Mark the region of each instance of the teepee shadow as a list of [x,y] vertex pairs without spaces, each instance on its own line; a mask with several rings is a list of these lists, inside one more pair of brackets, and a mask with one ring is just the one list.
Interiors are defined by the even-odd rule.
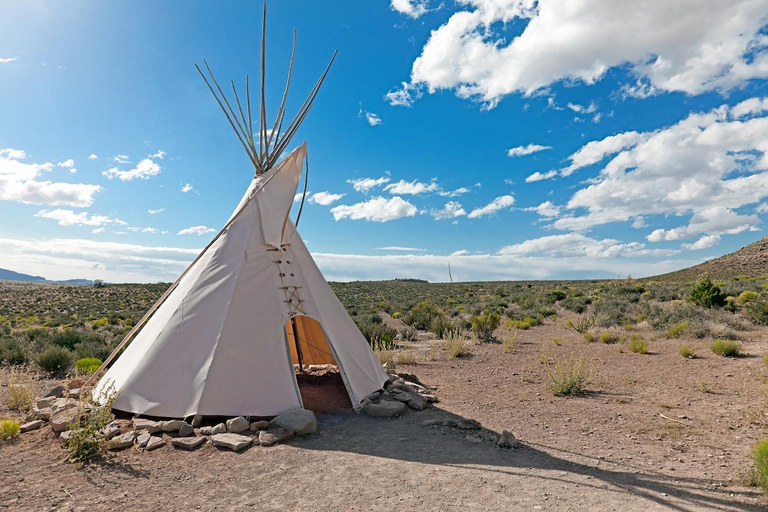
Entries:
[[[372,418],[355,414],[318,416],[320,435],[297,439],[290,443],[305,449],[324,451],[338,451],[424,464],[448,466],[476,472],[487,472],[525,478],[538,478],[545,482],[573,483],[573,474],[587,477],[578,481],[579,487],[603,490],[608,486],[616,491],[642,497],[660,506],[673,510],[687,510],[692,507],[716,510],[763,510],[760,506],[737,503],[730,494],[750,498],[757,493],[734,491],[703,491],[712,484],[710,480],[683,476],[671,476],[624,462],[610,462],[611,467],[597,457],[540,444],[523,442],[517,449],[503,449],[490,442],[479,440],[472,431],[451,427],[421,425],[428,420],[445,420],[457,423],[467,419],[438,408],[416,413],[410,412],[403,417],[394,419]],[[578,463],[570,458],[582,460]]]

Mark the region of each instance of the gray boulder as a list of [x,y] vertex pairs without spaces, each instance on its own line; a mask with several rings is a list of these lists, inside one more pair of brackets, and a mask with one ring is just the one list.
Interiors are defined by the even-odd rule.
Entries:
[[113,451],[123,449],[129,447],[133,445],[136,438],[136,432],[132,431],[129,431],[111,440],[108,449]]
[[150,440],[152,436],[151,435],[148,431],[144,430],[140,432],[139,432],[137,436],[136,441],[137,445],[142,448],[146,448],[146,447]]
[[51,396],[39,399],[36,403],[36,407],[39,409],[51,408],[57,397]]
[[277,427],[266,430],[261,430],[259,433],[259,443],[263,446],[271,446],[277,443],[291,439],[294,435],[294,431],[281,427]]
[[194,428],[190,425],[186,423],[180,427],[180,428],[178,432],[179,437],[189,437],[194,435]]
[[120,433],[120,425],[118,421],[113,421],[107,425],[104,429],[104,433],[103,434],[106,440],[110,440],[116,436]]
[[44,408],[38,408],[36,405],[32,407],[31,416],[32,418],[38,420],[49,421],[52,414],[52,410],[50,407]]
[[171,440],[172,445],[176,448],[190,451],[197,448],[206,442],[207,438],[203,437],[179,437]]
[[67,430],[60,433],[58,438],[59,442],[65,445],[70,441],[72,437],[72,433],[71,430]]
[[391,417],[400,415],[404,413],[406,409],[406,405],[404,403],[397,401],[383,401],[380,403],[368,403],[363,410],[367,415],[375,417]]
[[35,420],[24,424],[20,426],[19,432],[24,433],[40,429],[44,425],[44,421],[40,420]]
[[133,428],[137,430],[147,430],[151,434],[159,432],[163,430],[161,422],[159,422],[143,418],[133,418],[132,421]]
[[182,426],[186,424],[183,420],[170,420],[162,423],[162,430],[165,432],[174,432],[179,430]]
[[299,436],[314,433],[317,428],[317,421],[315,415],[312,411],[304,409],[297,409],[279,415],[272,420],[270,424],[285,428],[293,431],[295,435]]
[[161,437],[155,436],[151,436],[146,446],[146,451],[151,451],[165,445],[166,443]]
[[48,391],[44,397],[50,397],[59,398],[63,396],[64,394],[64,387],[61,385],[55,387]]
[[211,435],[214,435],[227,432],[227,427],[224,423],[220,423],[212,427],[211,431]]
[[58,433],[69,429],[69,427],[75,420],[78,414],[78,410],[75,408],[61,410],[50,417],[50,423],[53,431]]
[[74,388],[76,389],[72,389],[68,390],[67,395],[68,398],[76,399],[80,399],[81,389],[79,388]]
[[516,448],[519,443],[515,436],[507,430],[503,430],[499,438],[498,446],[504,448]]
[[201,426],[203,421],[203,416],[198,414],[194,416],[191,422],[191,426],[197,428]]
[[238,434],[230,433],[216,434],[212,438],[212,442],[215,446],[229,449],[233,451],[239,451],[249,446],[253,443],[253,439],[250,437]]
[[248,421],[244,417],[240,416],[235,418],[229,419],[226,423],[227,431],[231,433],[240,433],[248,430],[250,425]]
[[256,421],[251,423],[249,427],[249,431],[255,432],[260,430],[264,430],[268,428],[269,428],[270,422],[265,420],[259,420],[261,421]]
[[212,431],[213,427],[209,426],[204,426],[206,427],[202,427],[198,430],[201,435],[210,436],[212,435]]

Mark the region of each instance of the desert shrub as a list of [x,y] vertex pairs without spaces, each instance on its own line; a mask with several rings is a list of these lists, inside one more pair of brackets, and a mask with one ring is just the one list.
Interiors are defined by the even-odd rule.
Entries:
[[103,362],[97,358],[87,357],[79,359],[75,362],[75,367],[79,373],[89,375],[97,371]]
[[577,333],[583,334],[596,325],[600,322],[596,314],[592,314],[590,315],[581,315],[575,320],[568,320],[565,325],[567,329],[569,329]]
[[735,298],[735,302],[740,305],[744,305],[752,301],[757,300],[760,296],[759,292],[748,290],[740,293],[738,297]]
[[430,301],[422,301],[411,309],[403,318],[404,323],[421,330],[428,330],[431,326],[432,321],[439,313],[432,305]]
[[507,328],[513,328],[517,329],[526,330],[534,326],[541,324],[541,322],[538,318],[530,317],[526,317],[520,320],[508,319],[505,324]]
[[84,462],[104,453],[108,447],[110,442],[105,439],[102,434],[104,429],[114,418],[112,411],[112,405],[117,395],[111,387],[101,393],[99,399],[86,408],[85,403],[81,403],[78,413],[70,429],[71,435],[67,446],[70,462]]
[[584,338],[587,343],[591,343],[594,341],[595,337],[593,333],[588,331],[583,333]]
[[691,359],[695,358],[695,348],[689,345],[682,345],[679,349],[679,354],[683,357],[689,359]]
[[689,330],[690,324],[688,321],[682,321],[672,325],[666,329],[664,333],[664,337],[671,339],[677,338]]
[[599,340],[603,343],[607,344],[611,344],[615,343],[619,341],[619,337],[614,333],[606,331],[606,332],[601,333],[599,336]]
[[109,317],[105,316],[101,318],[93,321],[92,324],[93,327],[105,327],[109,325],[110,321]]
[[545,366],[549,381],[547,388],[553,395],[560,396],[575,396],[585,394],[589,385],[591,384],[594,370],[583,358],[578,358],[573,356],[567,359],[547,359]]
[[437,314],[432,320],[429,330],[439,339],[443,339],[446,334],[451,331],[456,329],[456,326],[451,318],[441,314]]
[[482,315],[476,316],[474,315],[470,317],[471,329],[477,338],[482,341],[493,341],[493,332],[500,325],[501,316],[497,313],[484,312]]
[[548,300],[552,303],[563,300],[567,297],[566,293],[560,290],[556,290],[551,292],[547,295]]
[[83,341],[83,336],[80,332],[70,329],[65,329],[64,331],[55,333],[51,336],[50,341],[53,345],[63,347],[69,350],[74,350],[75,346]]
[[515,335],[507,336],[503,337],[501,341],[502,347],[502,353],[510,353],[514,352],[517,346],[517,336]]
[[34,397],[33,391],[28,387],[22,384],[17,384],[12,373],[9,379],[7,385],[1,390],[0,395],[5,406],[11,411],[26,412],[31,409]]
[[6,440],[16,436],[19,434],[20,425],[18,421],[14,420],[2,420],[0,423],[0,440]]
[[762,439],[752,446],[752,456],[757,474],[757,482],[759,486],[763,488],[764,491],[768,493],[768,440]]
[[747,319],[755,324],[762,325],[768,325],[768,298],[762,296],[762,298],[748,302],[745,306],[743,312],[744,315]]
[[721,307],[725,305],[727,295],[708,278],[705,278],[697,283],[690,291],[688,298],[691,302],[700,306],[709,308],[716,307]]
[[417,338],[418,332],[414,327],[407,326],[399,330],[401,339],[405,341],[415,341]]
[[75,354],[78,359],[87,358],[93,358],[101,360],[106,360],[112,352],[113,347],[103,342],[90,340],[77,345],[75,349]]
[[35,360],[36,364],[45,371],[52,374],[63,373],[68,370],[72,363],[73,357],[71,352],[65,348],[57,346],[51,346],[38,355]]
[[710,346],[711,351],[716,354],[725,357],[734,357],[739,355],[741,351],[741,345],[739,342],[728,340],[715,340]]
[[397,350],[394,358],[396,364],[411,365],[417,363],[417,356],[416,351],[412,350]]
[[580,296],[582,297],[569,297],[565,299],[560,302],[560,306],[566,309],[574,312],[580,314],[584,312],[593,301],[588,297]]
[[444,341],[442,345],[448,352],[451,358],[460,358],[468,356],[472,354],[471,350],[471,346],[462,336],[460,337],[456,336]]
[[390,316],[394,319],[398,319],[402,317],[402,313],[398,311],[395,312]]
[[630,338],[628,346],[630,351],[634,353],[643,354],[647,354],[648,350],[647,344],[640,336],[633,334]]
[[25,349],[21,344],[17,337],[11,337],[0,341],[0,363],[3,363],[11,365],[21,365],[25,364],[30,360]]

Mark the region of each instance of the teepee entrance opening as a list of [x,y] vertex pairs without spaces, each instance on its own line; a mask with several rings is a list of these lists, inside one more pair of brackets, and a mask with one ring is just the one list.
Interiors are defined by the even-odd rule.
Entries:
[[320,323],[312,318],[302,315],[295,315],[284,325],[293,363],[296,369],[296,379],[304,407],[318,413],[332,413],[352,409],[352,404],[337,362]]

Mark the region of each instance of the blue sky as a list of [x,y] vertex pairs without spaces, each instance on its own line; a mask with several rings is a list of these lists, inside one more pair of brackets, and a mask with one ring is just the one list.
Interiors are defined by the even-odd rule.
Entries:
[[[269,117],[274,116],[285,83],[293,28],[297,30],[297,54],[287,111],[295,112],[336,48],[340,52],[313,108],[292,144],[308,141],[311,164],[308,201],[298,229],[329,280],[413,277],[445,282],[449,261],[455,279],[546,279],[651,275],[677,269],[737,249],[762,237],[768,209],[768,27],[768,1],[740,0],[615,2],[611,0],[512,1],[508,0],[386,0],[362,2],[272,1],[267,8],[267,89]],[[241,87],[246,73],[257,83],[261,4],[257,2],[29,2],[3,4],[0,20],[0,267],[56,279],[83,278],[129,281],[172,281],[226,221],[252,177],[253,168],[193,65],[206,58],[221,82],[233,77]]]

